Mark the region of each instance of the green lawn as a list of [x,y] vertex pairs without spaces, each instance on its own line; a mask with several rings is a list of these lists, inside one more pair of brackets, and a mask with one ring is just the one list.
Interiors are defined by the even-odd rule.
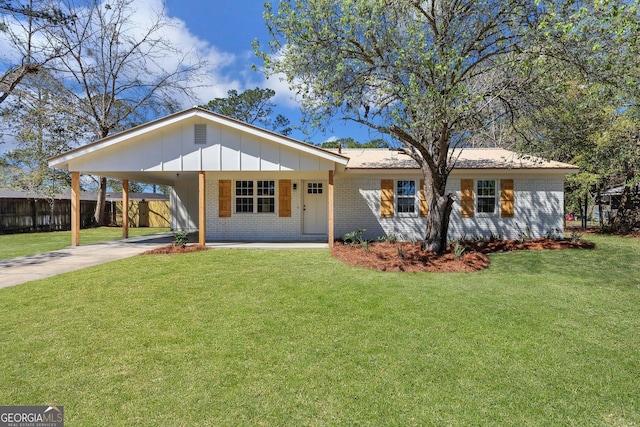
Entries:
[[474,274],[403,274],[375,272],[346,266],[331,258],[327,250],[276,251],[212,250],[176,256],[140,256],[11,288],[0,289],[0,402],[4,405],[63,405],[68,426],[380,425],[487,426],[640,426],[640,240],[595,236],[596,250],[536,251],[493,255],[490,269]]
[[[71,231],[63,231],[61,232],[16,234],[6,235],[0,235],[0,259],[6,259],[62,249],[70,245],[71,241]],[[115,227],[98,227],[100,228],[82,229],[80,232],[80,243],[84,245],[94,243],[111,240],[122,239],[122,229]],[[129,228],[129,236],[133,237],[170,231],[168,228]]]

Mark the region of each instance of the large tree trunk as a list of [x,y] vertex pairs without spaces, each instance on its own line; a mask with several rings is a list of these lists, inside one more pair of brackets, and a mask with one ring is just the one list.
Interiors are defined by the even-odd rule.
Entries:
[[441,195],[434,192],[429,205],[429,212],[427,218],[426,233],[425,235],[424,246],[426,250],[430,250],[440,254],[446,250],[447,246],[447,238],[450,216],[454,199],[449,194]]
[[106,193],[107,185],[107,181],[106,177],[100,177],[100,183],[94,215],[94,220],[97,225],[106,225],[105,220]]
[[447,247],[447,238],[450,216],[454,200],[452,196],[446,193],[446,185],[448,178],[448,172],[445,164],[441,165],[441,169],[432,170],[424,163],[421,168],[425,179],[425,197],[428,203],[428,212],[425,236],[423,244],[424,249],[433,251],[439,254],[444,253]]

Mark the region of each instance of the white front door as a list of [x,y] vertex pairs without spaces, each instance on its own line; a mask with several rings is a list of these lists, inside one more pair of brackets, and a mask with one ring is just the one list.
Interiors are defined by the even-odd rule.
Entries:
[[303,181],[303,234],[327,234],[328,230],[328,203],[326,181]]

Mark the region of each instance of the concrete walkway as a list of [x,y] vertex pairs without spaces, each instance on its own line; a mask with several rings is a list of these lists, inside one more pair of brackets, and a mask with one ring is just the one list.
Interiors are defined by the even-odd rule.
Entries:
[[[174,236],[172,232],[158,234],[73,247],[71,246],[60,250],[22,257],[4,260],[0,260],[0,289],[76,270],[138,255],[155,248],[161,247],[173,242]],[[207,243],[209,248],[262,249],[307,249],[328,248],[327,243],[262,243],[240,242]],[[189,238],[190,243],[195,240]]]

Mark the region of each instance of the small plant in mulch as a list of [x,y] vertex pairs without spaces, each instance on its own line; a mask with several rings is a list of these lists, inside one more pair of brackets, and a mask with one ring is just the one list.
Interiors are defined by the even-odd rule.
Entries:
[[173,245],[178,246],[186,246],[186,244],[188,240],[188,234],[190,234],[186,231],[180,231],[178,232],[174,232],[174,238]]
[[176,254],[194,252],[209,249],[205,246],[197,245],[187,245],[188,239],[188,232],[184,231],[174,232],[174,241],[170,244],[166,246],[151,250],[144,253],[145,254]]
[[359,228],[358,230],[350,232],[345,234],[342,239],[345,244],[356,245],[363,245],[361,244],[367,240],[363,238],[363,234],[367,230],[363,228]]
[[463,242],[458,241],[454,241],[452,245],[451,246],[451,251],[454,255],[455,259],[457,260],[461,259],[462,256],[466,250],[466,247]]
[[144,252],[144,255],[172,254],[180,254],[200,251],[209,249],[208,247],[199,245],[179,245],[169,244],[169,245],[158,248]]

